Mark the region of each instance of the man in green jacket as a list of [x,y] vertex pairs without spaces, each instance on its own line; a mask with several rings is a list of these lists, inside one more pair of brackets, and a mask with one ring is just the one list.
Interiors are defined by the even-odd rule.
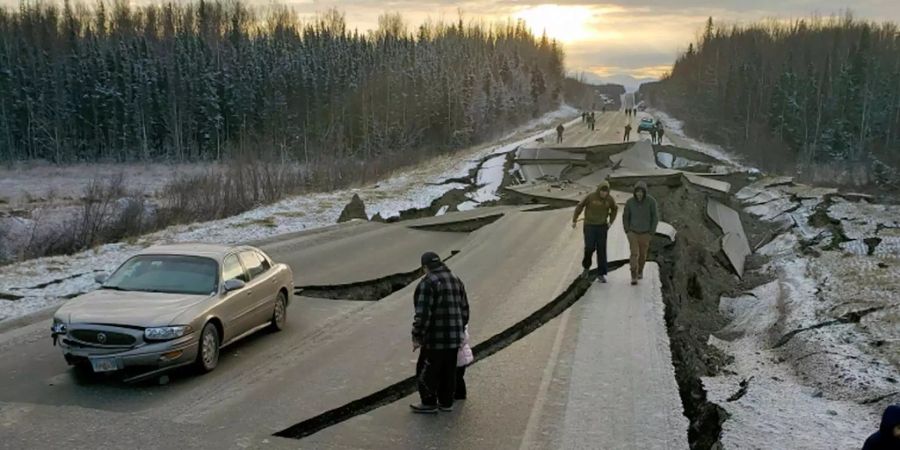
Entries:
[[609,182],[603,181],[594,192],[585,197],[575,208],[572,224],[573,230],[577,225],[578,218],[585,210],[585,222],[583,227],[584,239],[584,254],[582,265],[584,270],[582,276],[588,278],[594,252],[597,252],[598,272],[598,279],[605,284],[608,270],[607,259],[607,237],[609,225],[614,221],[617,214],[617,204],[610,194]]
[[623,226],[628,238],[630,249],[631,284],[635,286],[642,277],[644,266],[648,255],[651,238],[655,232],[659,219],[657,204],[654,198],[647,193],[647,184],[640,180],[634,187],[634,196],[627,201],[623,213]]

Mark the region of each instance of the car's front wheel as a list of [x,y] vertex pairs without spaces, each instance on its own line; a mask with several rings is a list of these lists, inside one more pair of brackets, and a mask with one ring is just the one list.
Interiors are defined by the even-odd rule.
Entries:
[[213,323],[207,323],[204,327],[200,336],[199,347],[195,365],[201,373],[206,373],[215,369],[218,363],[219,355],[220,337],[217,329]]
[[287,299],[284,292],[279,292],[278,296],[277,296],[274,310],[270,325],[271,331],[280,331],[284,329],[286,321],[286,315]]

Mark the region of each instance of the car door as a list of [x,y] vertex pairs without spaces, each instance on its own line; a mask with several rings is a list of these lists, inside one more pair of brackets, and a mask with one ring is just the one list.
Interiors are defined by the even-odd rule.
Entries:
[[246,268],[251,281],[248,286],[252,287],[253,293],[253,309],[250,314],[254,324],[260,324],[265,323],[271,320],[274,309],[274,303],[279,287],[270,265],[267,259],[254,250],[248,250],[240,252],[240,258],[243,264]]
[[222,282],[232,279],[237,279],[246,283],[243,288],[225,293],[226,298],[222,305],[222,314],[227,322],[224,324],[225,330],[224,343],[247,331],[253,324],[250,314],[253,309],[254,300],[253,291],[247,271],[238,257],[237,252],[224,257],[222,272]]

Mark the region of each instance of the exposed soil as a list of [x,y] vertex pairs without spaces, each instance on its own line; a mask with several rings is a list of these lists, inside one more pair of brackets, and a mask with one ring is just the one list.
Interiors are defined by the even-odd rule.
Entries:
[[[651,248],[651,256],[660,266],[663,298],[666,306],[666,325],[669,333],[677,383],[686,415],[691,422],[688,437],[692,449],[720,448],[719,439],[722,425],[728,414],[717,405],[708,401],[700,377],[715,375],[728,361],[727,356],[707,343],[711,335],[725,326],[727,322],[718,311],[720,297],[744,291],[765,281],[752,276],[742,281],[732,271],[720,248],[721,231],[706,215],[707,197],[698,190],[683,186],[672,188],[657,186],[649,188],[659,205],[661,218],[674,226],[678,233],[674,244],[657,237]],[[741,216],[750,242],[760,239],[770,228],[747,216]],[[764,261],[750,259],[747,266],[757,266]]]

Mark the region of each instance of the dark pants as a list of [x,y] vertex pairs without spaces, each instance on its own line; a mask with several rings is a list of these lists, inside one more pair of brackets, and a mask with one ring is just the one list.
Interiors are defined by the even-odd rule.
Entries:
[[623,142],[624,141],[628,141],[630,138],[630,130],[626,130],[624,134]]
[[442,406],[452,406],[454,399],[456,376],[457,349],[442,350],[428,349],[421,349],[416,369],[418,389],[420,396],[423,405],[432,406],[440,404]]
[[607,241],[608,225],[591,225],[585,224],[583,229],[584,233],[584,255],[582,263],[582,268],[587,269],[591,268],[593,253],[597,252],[597,262],[599,270],[599,274],[603,276],[607,275],[608,270],[606,249],[607,245]]
[[557,143],[562,143],[563,141],[563,133],[558,133],[557,136]]
[[466,367],[465,366],[461,367],[457,367],[456,372],[456,380],[455,393],[454,398],[459,400],[467,398],[467,393],[466,386],[464,378]]

